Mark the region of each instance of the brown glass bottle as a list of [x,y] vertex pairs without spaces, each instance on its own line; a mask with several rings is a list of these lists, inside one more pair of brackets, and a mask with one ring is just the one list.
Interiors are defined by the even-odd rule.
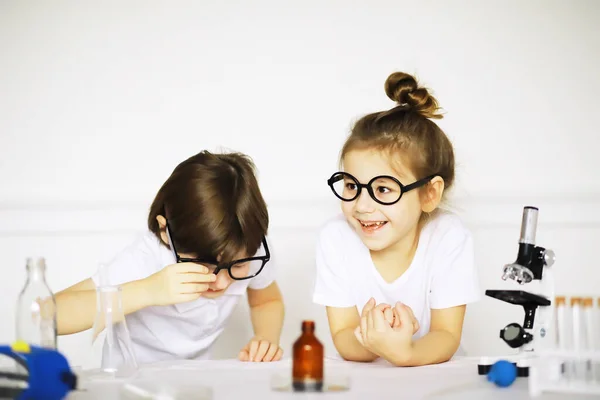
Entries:
[[315,327],[314,321],[302,321],[302,334],[296,341],[293,346],[293,370],[292,374],[294,391],[322,391],[323,387],[324,348],[322,344],[316,337],[314,333]]

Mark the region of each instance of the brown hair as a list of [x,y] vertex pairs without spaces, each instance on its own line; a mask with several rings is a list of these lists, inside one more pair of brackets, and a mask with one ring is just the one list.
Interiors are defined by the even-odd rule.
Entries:
[[159,190],[150,208],[148,219],[148,228],[160,239],[160,227],[156,219],[158,215],[164,216],[168,222],[170,232],[178,252],[185,253],[193,253],[198,257],[215,260],[221,255],[220,262],[232,261],[242,250],[252,257],[259,249],[263,236],[267,235],[269,219],[266,205],[259,188],[255,174],[255,166],[249,157],[241,153],[214,154],[207,151],[202,151],[179,164]]
[[[453,183],[455,175],[454,156],[453,146],[445,134],[431,118],[441,119],[442,115],[438,113],[439,108],[437,100],[432,96],[426,88],[420,87],[414,77],[404,72],[395,72],[388,77],[385,83],[385,92],[390,99],[399,104],[390,110],[372,113],[361,118],[355,124],[341,151],[341,160],[351,150],[372,148],[387,152],[392,158],[400,152],[407,156],[408,166],[418,180],[435,173],[443,178],[445,185],[445,189],[449,189]],[[413,182],[402,182],[407,185]]]

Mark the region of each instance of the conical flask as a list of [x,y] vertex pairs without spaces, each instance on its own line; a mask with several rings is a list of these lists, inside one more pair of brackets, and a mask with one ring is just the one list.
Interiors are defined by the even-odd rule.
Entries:
[[137,371],[138,366],[122,306],[122,292],[120,286],[98,286],[96,289],[97,301],[97,311],[92,330],[92,348],[96,348],[102,343],[102,354],[100,368],[101,375],[112,377],[126,377],[130,376]]

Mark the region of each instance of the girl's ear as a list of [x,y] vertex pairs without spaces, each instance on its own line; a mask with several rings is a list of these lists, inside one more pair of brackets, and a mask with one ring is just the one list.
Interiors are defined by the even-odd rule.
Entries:
[[422,189],[420,198],[422,211],[426,213],[430,213],[434,211],[439,205],[441,201],[443,193],[445,187],[443,178],[436,176],[426,185]]
[[162,242],[168,246],[170,246],[170,245],[167,234],[166,233],[166,221],[165,217],[161,215],[157,215],[156,218],[157,221],[160,229],[160,235]]

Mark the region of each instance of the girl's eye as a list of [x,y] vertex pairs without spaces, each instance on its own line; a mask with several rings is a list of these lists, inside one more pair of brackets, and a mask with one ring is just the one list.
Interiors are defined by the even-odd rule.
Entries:
[[377,187],[377,192],[383,194],[391,192],[391,189],[388,188],[384,186],[381,186]]
[[346,183],[346,188],[350,190],[355,190],[356,188],[356,184],[352,183]]

